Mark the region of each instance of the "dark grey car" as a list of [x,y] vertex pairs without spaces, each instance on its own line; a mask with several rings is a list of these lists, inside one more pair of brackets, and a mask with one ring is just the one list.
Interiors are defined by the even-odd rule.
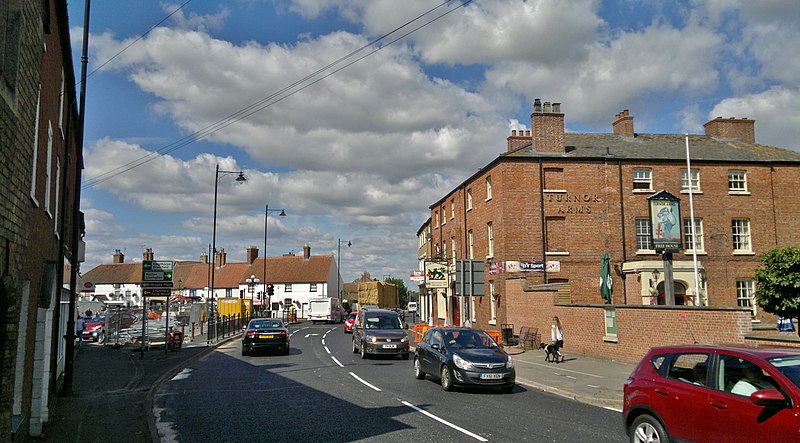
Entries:
[[399,315],[393,311],[381,309],[363,309],[359,312],[353,331],[352,349],[354,353],[359,353],[363,359],[374,355],[399,355],[406,361],[409,357],[409,339],[406,326],[401,323]]

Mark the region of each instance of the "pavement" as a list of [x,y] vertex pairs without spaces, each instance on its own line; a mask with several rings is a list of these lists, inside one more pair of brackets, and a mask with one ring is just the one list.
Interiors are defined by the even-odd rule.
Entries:
[[[84,443],[89,441],[138,442],[159,442],[152,410],[154,393],[158,386],[207,353],[213,350],[215,346],[208,346],[204,335],[185,342],[182,349],[166,352],[163,346],[142,351],[138,345],[115,346],[84,342],[76,351],[72,393],[55,397],[50,412],[50,420],[44,427],[42,436],[31,440],[35,442]],[[513,357],[517,375],[517,383],[527,388],[546,392],[601,407],[622,411],[623,384],[633,369],[633,364],[569,354],[569,348],[564,348],[565,361],[557,364],[545,362],[543,350],[527,350],[517,347],[505,348]],[[220,343],[239,337],[235,335],[226,338],[220,337]]]

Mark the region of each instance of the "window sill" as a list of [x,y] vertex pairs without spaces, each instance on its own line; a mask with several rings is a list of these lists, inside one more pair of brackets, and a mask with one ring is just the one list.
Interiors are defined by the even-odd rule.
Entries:
[[729,190],[729,195],[735,195],[748,196],[752,194],[748,191],[735,191]]
[[735,256],[752,256],[756,255],[755,252],[749,251],[734,251],[733,254]]
[[493,325],[493,326],[497,324],[497,321],[495,320],[489,320],[488,323],[489,325]]
[[687,194],[702,195],[704,191],[700,190],[696,190],[692,191],[688,190],[681,190],[680,193],[683,194]]
[[652,189],[633,189],[632,192],[635,193],[646,193],[650,194],[656,192]]
[[603,341],[606,342],[614,343],[618,343],[618,339],[616,335],[606,335],[603,337]]
[[639,249],[641,250],[637,250],[636,253],[638,255],[653,255],[657,254],[655,250],[649,249]]
[[568,256],[571,254],[568,252],[546,252],[544,253],[548,256]]
[[706,251],[702,250],[695,251],[691,250],[684,250],[684,255],[686,256],[690,256],[694,254],[699,255],[707,255],[708,253]]
[[485,199],[485,202],[488,202],[492,200],[492,197],[489,197]]
[[567,193],[567,190],[546,189],[542,191],[544,192],[542,193]]

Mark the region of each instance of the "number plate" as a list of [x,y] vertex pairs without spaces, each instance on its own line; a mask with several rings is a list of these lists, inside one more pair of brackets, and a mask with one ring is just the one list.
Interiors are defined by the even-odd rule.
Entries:
[[274,338],[274,335],[266,335],[263,334],[259,335],[259,338],[265,339],[269,339]]
[[385,344],[381,347],[384,349],[396,349],[397,347],[397,345],[395,344]]
[[491,380],[502,379],[503,375],[504,374],[498,373],[484,373],[480,375],[480,378],[486,380]]

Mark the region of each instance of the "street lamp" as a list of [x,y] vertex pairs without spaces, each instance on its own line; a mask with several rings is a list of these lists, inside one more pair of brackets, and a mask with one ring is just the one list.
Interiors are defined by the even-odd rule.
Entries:
[[[342,238],[338,238],[338,245],[337,256],[339,263],[339,269],[337,273],[337,291],[340,302],[342,301],[342,295],[340,287],[341,273],[341,252]],[[347,241],[347,246],[351,248],[352,244],[350,241]]]
[[[212,237],[212,260],[210,286],[210,292],[206,299],[206,312],[208,312],[208,303],[209,297],[213,297],[214,293],[216,258],[216,248],[215,244],[216,238],[217,202],[218,198],[218,186],[220,175],[231,174],[238,174],[237,178],[235,179],[237,183],[242,183],[247,180],[244,176],[242,171],[228,171],[220,170],[219,166],[217,163],[215,177],[213,218]],[[215,334],[214,338],[216,341],[217,322],[215,318]]]
[[248,288],[248,292],[250,293],[251,301],[251,316],[255,305],[254,304],[254,297],[255,287],[260,281],[255,275],[251,275],[250,277],[246,279],[246,281]]
[[[267,249],[268,227],[268,216],[270,212],[276,212],[280,211],[279,216],[284,217],[286,216],[284,209],[270,209],[268,204],[266,204],[265,209],[265,223],[264,246],[264,260],[263,277],[262,281],[264,286],[262,296],[266,297],[268,309],[271,315],[271,296],[268,295],[267,288],[267,256],[268,258]],[[263,298],[262,299],[263,304]]]

